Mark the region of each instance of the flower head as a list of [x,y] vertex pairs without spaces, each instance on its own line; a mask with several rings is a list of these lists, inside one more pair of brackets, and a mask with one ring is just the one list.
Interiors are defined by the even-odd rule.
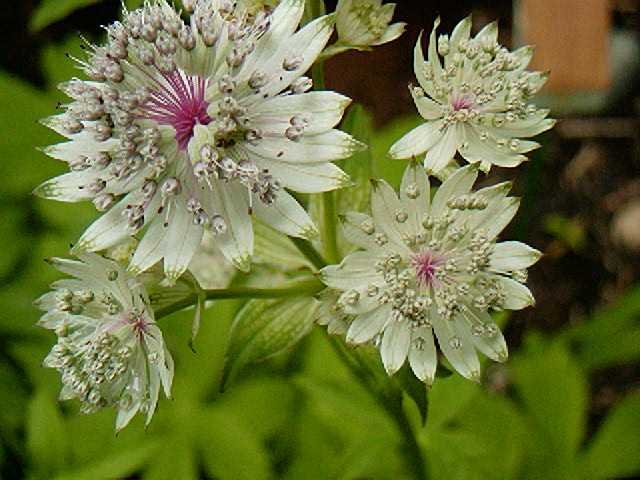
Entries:
[[53,290],[38,299],[35,304],[45,312],[38,324],[54,331],[59,339],[45,360],[45,366],[57,369],[61,374],[63,386],[60,395],[61,400],[79,398],[82,412],[90,413],[112,405],[117,409],[116,429],[120,430],[139,412],[145,413],[147,424],[151,419],[156,407],[161,384],[166,396],[170,395],[174,368],[173,361],[164,343],[162,333],[156,324],[145,288],[116,262],[91,253],[79,254],[79,260],[54,258],[50,261],[57,269],[74,277],[57,281],[52,286]]
[[321,52],[333,30],[333,16],[320,17],[296,32],[304,7],[304,0],[284,0],[272,11],[245,7],[245,2],[198,0],[189,3],[188,23],[164,0],[152,0],[136,11],[125,12],[123,20],[107,26],[107,44],[90,47],[89,59],[78,62],[91,81],[73,79],[60,87],[72,100],[63,113],[45,120],[46,124],[70,140],[44,149],[49,156],[66,161],[72,171],[43,183],[36,192],[46,197],[71,202],[89,200],[106,213],[88,228],[77,243],[75,251],[100,251],[135,233],[141,238],[129,269],[140,273],[162,259],[166,276],[173,281],[186,269],[206,230],[214,234],[221,250],[237,267],[247,270],[253,249],[252,215],[289,235],[309,237],[317,232],[307,213],[285,189],[308,193],[327,191],[346,185],[347,175],[330,162],[349,156],[361,145],[350,136],[334,129],[350,100],[334,92],[309,92],[312,80],[303,76]]
[[350,48],[365,49],[393,41],[403,33],[406,25],[403,21],[389,25],[392,19],[396,5],[392,3],[382,5],[382,0],[339,0],[336,9],[336,28],[338,35],[338,42],[327,50],[336,53]]
[[349,213],[342,219],[346,238],[362,249],[347,256],[341,264],[325,267],[321,273],[324,284],[342,293],[332,309],[354,317],[346,333],[347,342],[358,344],[372,341],[379,346],[384,366],[389,374],[396,372],[407,359],[417,377],[429,384],[433,381],[437,362],[434,333],[442,352],[456,370],[468,378],[479,379],[480,367],[476,349],[498,362],[507,359],[507,349],[503,336],[489,314],[490,310],[521,309],[533,303],[533,297],[525,285],[527,268],[539,259],[539,252],[519,242],[496,242],[496,237],[511,220],[518,208],[518,199],[507,196],[510,184],[500,184],[474,191],[470,190],[477,177],[477,167],[472,165],[459,169],[444,182],[431,201],[429,180],[422,168],[412,164],[405,171],[399,197],[385,181],[374,181],[372,196],[372,217],[361,213]]
[[471,17],[467,17],[456,26],[450,37],[442,35],[436,40],[437,19],[430,37],[427,62],[425,62],[419,37],[414,54],[414,69],[419,85],[409,87],[419,113],[427,122],[408,133],[391,147],[389,154],[392,158],[410,158],[426,153],[424,165],[430,172],[437,173],[443,170],[458,151],[464,159],[471,163],[479,162],[483,170],[488,170],[491,166],[514,167],[526,159],[524,154],[540,146],[534,141],[522,140],[517,137],[532,137],[552,127],[555,121],[547,118],[548,110],[538,108],[529,102],[545,83],[549,74],[525,70],[533,54],[533,48],[526,46],[511,52],[497,43],[498,29],[495,22],[484,27],[474,38],[470,37]]

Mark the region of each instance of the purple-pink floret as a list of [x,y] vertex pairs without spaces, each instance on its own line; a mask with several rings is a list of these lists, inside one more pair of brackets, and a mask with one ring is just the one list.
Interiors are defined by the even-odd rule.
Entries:
[[176,132],[176,140],[181,150],[186,150],[189,142],[193,135],[193,130],[196,124],[206,125],[212,121],[207,112],[208,102],[205,101],[205,93],[207,84],[206,80],[198,76],[190,76],[178,70],[169,74],[163,75],[166,83],[158,89],[151,90],[149,98],[143,106],[143,118],[154,120],[160,124],[172,126]]
[[423,287],[436,286],[439,282],[436,276],[437,269],[445,263],[445,259],[431,251],[428,250],[411,256],[411,265],[414,267],[418,284]]

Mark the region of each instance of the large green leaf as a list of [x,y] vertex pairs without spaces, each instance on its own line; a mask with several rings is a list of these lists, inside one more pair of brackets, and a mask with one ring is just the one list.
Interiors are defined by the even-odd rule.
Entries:
[[68,458],[69,452],[69,447],[62,416],[59,410],[55,399],[45,390],[39,390],[28,404],[26,421],[27,431],[27,446],[32,465],[33,473],[42,478],[50,478],[63,469]]
[[249,364],[261,361],[280,353],[296,344],[301,338],[309,332],[314,322],[314,314],[318,305],[318,301],[311,297],[300,297],[269,300],[251,300],[238,312],[231,329],[223,380],[223,385],[243,368]]
[[562,341],[549,345],[540,345],[513,361],[514,380],[518,395],[522,402],[530,430],[529,459],[527,474],[528,478],[571,478],[574,465],[574,459],[585,431],[587,398],[587,384],[583,371],[571,356]]
[[30,21],[29,27],[32,32],[37,32],[50,25],[65,18],[75,11],[95,3],[101,0],[42,0],[39,5]]
[[41,125],[37,121],[54,113],[56,101],[53,97],[37,91],[25,83],[0,72],[0,105],[3,105],[3,111],[0,117],[0,129],[3,133],[0,139],[0,177],[4,179],[2,195],[21,196],[28,194],[39,184],[46,179],[64,170],[62,162],[49,159],[35,149],[40,146],[44,146],[62,139]]
[[246,428],[236,417],[218,409],[213,408],[203,415],[199,434],[201,451],[207,473],[212,477],[216,478],[246,480],[262,479],[266,480],[273,477],[267,453],[260,440],[250,428]]
[[634,286],[612,305],[602,309],[583,324],[569,329],[565,334],[574,348],[580,360],[581,365],[588,369],[603,368],[640,359],[640,286]]
[[640,474],[640,394],[636,393],[625,398],[619,403],[613,407],[584,453],[580,459],[580,479],[606,479],[632,476]]

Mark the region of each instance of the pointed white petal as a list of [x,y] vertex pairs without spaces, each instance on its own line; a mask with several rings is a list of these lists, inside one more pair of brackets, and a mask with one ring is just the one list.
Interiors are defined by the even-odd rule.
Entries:
[[455,51],[461,42],[469,40],[472,24],[472,19],[471,14],[459,22],[454,29],[451,34],[449,43],[450,45],[450,51]]
[[496,244],[490,258],[490,263],[489,267],[492,271],[499,272],[505,272],[521,270],[529,267],[538,261],[541,256],[541,252],[523,243],[515,241],[509,241]]
[[345,257],[339,265],[331,265],[323,268],[320,272],[320,278],[327,286],[342,290],[348,290],[354,288],[365,288],[370,284],[381,284],[383,280],[380,274],[375,271],[375,262],[370,252],[353,252]]
[[423,326],[414,329],[412,333],[412,343],[409,352],[408,358],[412,369],[417,378],[429,385],[433,383],[437,366],[437,353],[434,342],[432,331],[430,327]]
[[440,139],[432,148],[428,150],[425,160],[424,165],[428,173],[436,174],[446,167],[447,165],[454,156],[461,142],[459,124],[449,125]]
[[475,37],[476,40],[482,42],[482,45],[492,46],[497,42],[498,36],[498,25],[496,21],[493,21],[481,29]]
[[444,136],[444,132],[441,131],[442,121],[431,122],[431,121],[423,124],[410,131],[395,143],[391,147],[388,154],[391,158],[398,159],[408,158],[420,155],[431,148]]
[[[508,356],[508,351],[506,343],[502,333],[489,314],[485,311],[479,310],[472,307],[468,307],[464,309],[463,314],[468,321],[472,333],[471,337],[476,348],[494,361],[505,362]],[[478,334],[474,334],[474,327],[482,326]]]
[[161,260],[165,254],[167,243],[167,229],[164,225],[164,218],[160,216],[156,216],[150,224],[137,247],[129,266],[129,271],[134,274],[138,274],[148,269]]
[[347,332],[346,339],[347,343],[358,344],[365,343],[371,340],[383,330],[390,318],[391,308],[389,305],[385,305],[365,314],[359,315],[351,324]]
[[384,44],[392,41],[396,39],[401,36],[404,32],[407,24],[403,22],[398,22],[388,26],[387,30],[383,34],[379,39],[370,45],[376,46]]
[[216,181],[213,186],[214,205],[217,213],[223,217],[226,223],[226,232],[216,235],[215,239],[225,257],[239,269],[243,271],[248,271],[250,267],[250,260],[253,254],[253,228],[246,198],[246,192],[240,184],[227,184]]
[[278,179],[283,186],[293,191],[304,193],[317,193],[329,191],[345,187],[350,185],[350,179],[348,175],[338,167],[331,163],[301,164],[289,163],[281,162],[260,157],[252,157],[260,167],[268,169],[273,176]]
[[407,225],[407,221],[399,221],[404,216],[408,215],[392,187],[385,180],[377,180],[372,182],[371,207],[376,226],[380,228],[387,235],[389,240],[395,244],[400,253],[406,256],[410,254],[409,250],[405,243],[404,238],[410,233],[410,229]]
[[282,136],[287,128],[291,126],[290,120],[295,116],[303,116],[307,123],[304,130],[306,135],[313,135],[322,133],[336,126],[340,121],[347,106],[351,103],[351,99],[338,93],[326,91],[314,91],[301,94],[277,96],[260,103],[252,109],[252,126],[258,128],[266,135],[273,134]]
[[429,212],[430,200],[430,182],[421,164],[412,161],[405,170],[400,187],[400,199],[405,209],[409,215],[409,223],[414,233],[418,233],[422,231],[422,225],[423,217]]
[[464,147],[459,150],[461,155],[469,162],[473,163],[485,161],[498,166],[505,167],[514,167],[527,160],[525,156],[520,153],[519,149],[513,150],[508,146],[499,147],[495,139],[490,137],[482,141],[480,135],[475,126],[466,126],[462,129],[464,137]]
[[[86,251],[96,251],[104,249],[114,245],[125,238],[130,235],[130,232],[126,218],[123,213],[127,206],[138,202],[140,198],[140,194],[136,192],[125,197],[97,220],[89,226],[73,248],[73,252]],[[145,218],[147,217],[147,213],[145,213]],[[155,215],[155,212],[150,213]]]
[[[373,219],[369,216],[365,214],[356,212],[349,212],[344,215],[339,217],[346,239],[352,244],[375,253],[379,252],[392,253],[394,249],[392,244],[388,243],[384,245],[379,245],[375,240],[374,231],[368,229],[373,228],[374,224]],[[365,229],[372,232],[371,234],[366,233]]]
[[[261,95],[273,96],[281,92],[310,68],[325,46],[333,31],[334,15],[327,15],[316,19],[306,25],[287,40],[283,42],[278,51],[267,61],[257,65],[257,68],[264,70],[271,81],[260,91]],[[287,71],[282,68],[284,60],[295,56],[299,57],[303,60],[295,71]]]
[[432,313],[431,320],[438,342],[440,349],[451,364],[460,374],[469,379],[478,380],[480,375],[480,364],[467,326],[463,323],[465,319],[457,318],[453,320],[448,320],[441,317],[436,313]]
[[443,110],[442,105],[426,96],[417,94],[415,89],[411,85],[409,89],[417,109],[421,116],[426,120],[435,120],[443,117]]
[[178,279],[187,268],[201,242],[203,234],[203,228],[193,222],[193,216],[187,209],[186,203],[181,196],[176,202],[173,217],[168,221],[167,232],[167,248],[165,252],[164,263],[164,269],[166,277],[171,283]]
[[385,328],[383,337],[380,348],[383,364],[388,374],[392,375],[400,369],[406,360],[411,342],[411,331],[407,321],[395,321],[391,320],[389,325]]
[[316,227],[306,211],[300,205],[290,194],[283,190],[277,193],[276,198],[273,204],[267,205],[263,202],[259,200],[255,201],[253,207],[256,214],[257,218],[275,229],[290,236],[305,238],[311,238],[316,236],[318,232]]
[[248,79],[255,70],[257,66],[265,65],[282,44],[287,41],[295,31],[299,24],[303,14],[305,1],[303,0],[282,0],[272,12],[270,20],[270,29],[258,40],[254,51],[246,62],[239,73],[238,78],[242,80]]
[[75,202],[92,199],[94,195],[87,186],[93,181],[99,179],[100,173],[90,169],[79,171],[73,171],[48,180],[36,188],[33,193],[43,198],[52,199],[65,202]]
[[476,166],[472,165],[468,165],[457,170],[445,180],[435,194],[431,208],[431,215],[435,217],[443,215],[447,206],[447,202],[451,199],[469,193],[477,178],[478,170]]
[[253,154],[270,159],[285,163],[310,164],[326,162],[350,157],[354,153],[363,149],[363,145],[348,134],[339,130],[333,129],[317,135],[306,135],[295,141],[289,140],[285,137],[267,137],[262,139],[255,145],[246,142],[242,147]]
[[503,307],[510,310],[519,310],[535,304],[535,300],[532,294],[528,288],[522,284],[510,278],[499,275],[494,275],[493,278],[497,281],[499,286],[502,288],[505,295],[505,301]]

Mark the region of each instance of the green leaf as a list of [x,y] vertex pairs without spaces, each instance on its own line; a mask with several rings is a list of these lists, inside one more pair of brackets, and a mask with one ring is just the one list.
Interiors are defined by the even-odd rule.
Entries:
[[268,479],[273,477],[268,456],[264,447],[250,427],[246,427],[236,418],[226,412],[213,408],[203,416],[199,434],[200,442],[200,448],[206,471],[210,476],[215,478],[245,480]]
[[35,469],[35,473],[44,478],[49,478],[64,468],[68,455],[68,445],[62,416],[59,410],[55,399],[45,390],[39,390],[28,404],[26,421],[27,435],[27,447],[31,461]]
[[65,18],[75,11],[93,4],[98,3],[99,0],[42,0],[30,21],[29,28],[31,32],[37,32],[50,25]]
[[628,396],[615,406],[611,410],[581,458],[580,478],[589,479],[606,479],[632,476],[640,474],[640,394],[636,393]]
[[199,478],[197,461],[195,449],[186,435],[173,435],[168,438],[163,439],[162,444],[154,456],[153,461],[151,461],[142,478],[145,480],[163,480],[167,479],[186,480],[196,480]]
[[515,386],[528,416],[530,431],[532,464],[528,466],[529,477],[570,478],[574,465],[574,458],[584,434],[586,418],[587,394],[587,383],[583,371],[569,354],[565,345],[559,341],[552,345],[539,345],[513,362]]
[[311,297],[300,297],[271,300],[250,300],[237,314],[231,329],[226,361],[223,374],[222,387],[243,368],[249,364],[261,361],[278,354],[293,346],[311,330],[319,302]]
[[35,149],[39,146],[45,146],[61,138],[37,122],[42,118],[51,115],[54,111],[56,101],[53,97],[40,93],[25,83],[0,72],[0,104],[4,106],[3,113],[0,117],[0,129],[3,133],[0,139],[0,177],[11,180],[3,183],[3,196],[26,196],[45,179],[65,170],[62,162],[49,159]]
[[148,439],[136,446],[133,446],[126,450],[102,457],[98,459],[93,463],[88,466],[56,476],[54,480],[92,480],[106,478],[127,478],[147,464],[157,451],[160,445],[160,440],[154,439]]
[[581,325],[571,328],[564,334],[574,348],[579,358],[581,365],[588,369],[605,368],[618,364],[635,361],[640,358],[640,294],[640,286],[635,286],[630,289],[618,300],[612,305],[602,309]]
[[423,426],[426,424],[428,411],[427,386],[415,376],[408,365],[405,364],[403,368],[398,373],[397,377],[403,390],[412,398],[418,408]]

